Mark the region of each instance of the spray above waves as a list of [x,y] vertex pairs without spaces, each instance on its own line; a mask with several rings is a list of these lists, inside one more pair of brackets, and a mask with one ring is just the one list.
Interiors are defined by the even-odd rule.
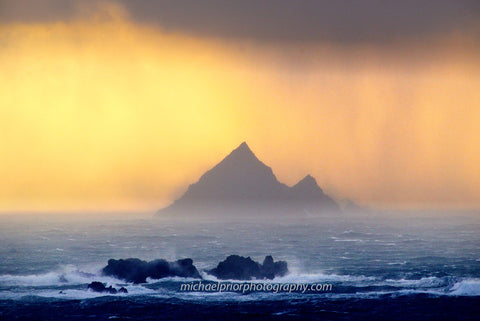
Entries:
[[59,286],[67,284],[82,284],[88,281],[94,274],[88,272],[84,272],[71,265],[66,265],[57,270],[45,273],[25,275],[12,275],[10,274],[0,275],[0,286],[33,286],[31,287],[40,286]]
[[466,279],[461,281],[454,284],[451,289],[451,293],[452,295],[463,296],[480,296],[480,279]]
[[211,275],[202,272],[202,282],[219,283],[246,283],[244,282],[283,284],[332,284],[332,292],[303,294],[299,293],[289,293],[253,292],[246,294],[231,292],[179,292],[181,284],[200,281],[192,278],[169,277],[159,280],[147,279],[147,283],[141,284],[132,284],[110,277],[103,276],[99,273],[89,273],[69,266],[60,271],[30,275],[19,276],[15,275],[0,275],[0,299],[22,299],[34,296],[46,298],[65,299],[84,299],[101,297],[109,294],[97,293],[87,290],[87,285],[95,280],[114,286],[125,286],[129,294],[116,294],[123,296],[151,296],[165,298],[174,298],[192,300],[198,299],[219,300],[279,300],[291,298],[300,298],[304,295],[314,298],[343,299],[350,298],[373,298],[387,295],[392,297],[421,294],[427,294],[437,296],[480,296],[480,279],[476,278],[442,277],[426,277],[418,279],[386,279],[378,277],[360,275],[316,274],[291,274],[271,280],[252,280],[248,281],[232,280],[220,280]]

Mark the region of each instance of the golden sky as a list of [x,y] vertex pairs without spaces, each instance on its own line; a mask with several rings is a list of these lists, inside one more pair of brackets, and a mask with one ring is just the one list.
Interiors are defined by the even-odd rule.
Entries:
[[379,45],[324,43],[283,44],[190,35],[136,22],[119,6],[107,5],[104,9],[61,22],[0,22],[0,211],[33,210],[153,210],[168,204],[240,143],[246,141],[259,158],[272,168],[280,181],[293,184],[307,174],[312,174],[327,193],[339,199],[349,198],[370,206],[405,207],[474,207],[480,205],[480,61],[478,42],[467,34],[451,32],[426,39]]

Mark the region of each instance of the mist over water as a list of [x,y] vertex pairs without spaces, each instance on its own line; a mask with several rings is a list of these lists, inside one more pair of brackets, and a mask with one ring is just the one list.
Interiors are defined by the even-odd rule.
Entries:
[[[181,279],[149,280],[149,284],[131,285],[123,281],[99,275],[109,258],[122,258],[137,257],[144,260],[163,258],[169,260],[190,257],[203,275],[209,278],[203,271],[212,268],[230,254],[249,256],[258,261],[271,254],[277,260],[287,260],[290,274],[271,282],[332,283],[334,291],[315,295],[322,297],[357,297],[383,294],[398,295],[408,292],[441,295],[480,295],[480,217],[474,213],[391,212],[379,214],[347,214],[316,217],[302,213],[295,216],[247,215],[243,218],[233,217],[184,218],[160,217],[145,213],[76,215],[70,214],[47,215],[23,214],[0,216],[0,299],[21,299],[27,296],[62,298],[88,298],[105,295],[87,291],[87,284],[95,280],[115,285],[126,285],[130,296],[156,295],[183,296],[177,291]],[[231,299],[231,294],[216,295],[201,293],[192,298]],[[279,298],[277,294],[263,293],[262,298]],[[182,297],[192,297],[191,293]]]

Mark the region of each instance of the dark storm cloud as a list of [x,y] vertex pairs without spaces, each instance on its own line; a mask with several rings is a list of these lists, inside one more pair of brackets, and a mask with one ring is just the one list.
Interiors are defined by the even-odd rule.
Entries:
[[[242,38],[262,40],[285,41],[388,42],[403,38],[415,38],[455,31],[461,31],[478,34],[478,21],[480,21],[480,1],[474,0],[247,0],[116,0],[126,7],[131,16],[138,22],[158,25],[166,30],[187,32],[195,35],[228,38]],[[0,21],[44,21],[69,19],[75,15],[79,5],[98,4],[101,0],[32,0],[26,1],[0,0]]]

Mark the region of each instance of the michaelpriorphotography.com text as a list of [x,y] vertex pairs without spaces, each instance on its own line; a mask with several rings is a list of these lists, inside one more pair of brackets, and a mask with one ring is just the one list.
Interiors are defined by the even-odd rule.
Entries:
[[281,283],[259,282],[245,282],[241,283],[233,282],[208,282],[197,281],[193,282],[188,282],[180,284],[180,292],[239,292],[246,293],[253,292],[294,293],[331,292],[333,287],[332,284],[324,283],[311,284],[303,283]]

